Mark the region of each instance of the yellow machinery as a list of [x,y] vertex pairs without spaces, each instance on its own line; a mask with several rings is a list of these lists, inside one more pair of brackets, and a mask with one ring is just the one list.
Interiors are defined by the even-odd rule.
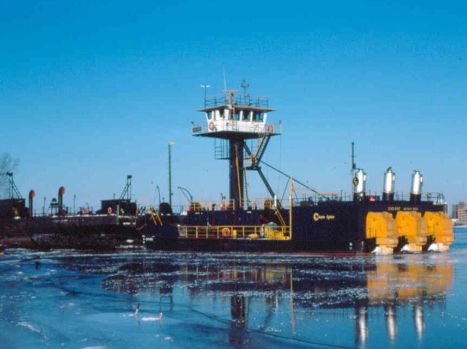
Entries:
[[399,237],[403,237],[407,240],[407,244],[403,246],[402,251],[413,252],[421,252],[423,247],[427,241],[427,226],[426,222],[422,217],[420,213],[412,211],[407,212],[405,211],[398,211],[396,215],[396,219],[397,232]]
[[157,225],[163,226],[163,223],[158,212],[154,207],[150,207],[149,210],[150,215],[152,220],[153,220],[154,224]]
[[447,214],[443,212],[425,212],[424,217],[427,227],[427,235],[433,239],[434,245],[430,246],[431,250],[442,251],[446,251],[454,240],[453,231],[453,227],[452,222],[449,218]]
[[262,227],[264,230],[264,234],[265,238],[269,239],[280,240],[287,240],[290,238],[289,237],[284,235],[285,231],[281,227],[264,225]]
[[375,252],[386,254],[392,253],[394,248],[398,245],[398,237],[396,228],[396,224],[393,217],[390,213],[386,212],[368,212],[366,219],[366,239],[376,239],[376,248]]

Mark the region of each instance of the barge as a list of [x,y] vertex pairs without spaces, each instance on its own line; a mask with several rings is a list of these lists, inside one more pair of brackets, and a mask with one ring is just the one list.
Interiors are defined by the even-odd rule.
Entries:
[[[413,171],[410,195],[403,195],[395,192],[395,174],[391,167],[385,171],[382,195],[370,195],[366,190],[366,172],[355,167],[352,154],[353,192],[350,196],[320,193],[290,176],[288,199],[280,199],[268,182],[262,169],[265,165],[285,175],[286,174],[263,161],[263,155],[271,139],[281,133],[282,124],[268,123],[269,114],[274,111],[270,106],[267,97],[253,98],[245,92],[241,97],[236,91],[228,90],[222,96],[205,98],[204,107],[200,110],[205,118],[201,125],[192,125],[193,136],[216,139],[215,158],[228,160],[229,166],[229,198],[219,203],[207,203],[191,202],[188,210],[180,215],[173,215],[170,208],[151,212],[144,222],[144,240],[155,249],[207,250],[304,251],[321,251],[370,252],[388,254],[398,251],[416,252],[429,251],[447,251],[453,240],[453,225],[446,212],[446,206],[443,194],[422,192],[423,176],[420,171]],[[256,172],[263,181],[269,197],[261,201],[249,199],[246,183],[247,173]],[[297,187],[305,188],[305,194],[297,194]]]
[[[352,194],[321,193],[264,161],[263,156],[271,139],[282,133],[282,123],[269,123],[269,114],[274,111],[266,97],[253,98],[245,91],[242,96],[232,89],[217,97],[205,97],[204,106],[200,111],[204,114],[204,122],[192,127],[193,136],[214,139],[216,158],[229,161],[229,197],[217,202],[197,202],[191,197],[187,210],[175,214],[171,205],[172,192],[169,188],[169,203],[161,203],[158,208],[139,208],[131,200],[131,174],[127,178],[127,183],[119,199],[103,200],[99,211],[94,214],[87,212],[69,214],[63,204],[64,187],[60,187],[57,200],[51,203],[50,213],[41,217],[33,216],[34,191],[29,192],[29,208],[13,183],[12,173],[6,173],[10,178],[10,199],[0,201],[0,241],[6,246],[42,248],[77,248],[107,250],[134,247],[179,250],[264,251],[337,252],[390,254],[396,252],[447,251],[454,240],[452,223],[446,212],[446,205],[442,193],[422,193],[423,177],[420,171],[413,171],[410,195],[395,193],[395,174],[391,167],[385,170],[382,195],[369,193],[366,189],[366,173],[355,166],[352,155]],[[281,197],[273,190],[263,171],[264,165],[288,177],[288,188]],[[261,200],[253,200],[248,196],[247,174],[258,173],[269,196]]]

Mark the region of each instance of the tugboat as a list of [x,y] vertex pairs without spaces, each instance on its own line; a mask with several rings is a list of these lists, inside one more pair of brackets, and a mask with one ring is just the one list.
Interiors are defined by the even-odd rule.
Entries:
[[[366,191],[366,172],[353,164],[353,195],[319,193],[298,180],[289,177],[289,191],[287,200],[280,199],[269,184],[262,170],[265,165],[286,175],[264,161],[263,156],[272,137],[281,134],[282,124],[268,123],[269,114],[274,111],[266,97],[253,98],[245,92],[242,96],[233,90],[227,90],[223,95],[216,97],[205,97],[204,106],[201,110],[205,118],[201,125],[192,125],[193,136],[216,139],[215,158],[229,161],[229,198],[221,201],[204,203],[191,201],[188,210],[177,215],[172,212],[172,207],[165,202],[158,210],[153,210],[138,222],[142,229],[147,246],[157,249],[202,250],[290,251],[369,252],[383,254],[398,252],[446,251],[453,240],[453,228],[447,213],[443,194],[422,192],[423,176],[420,171],[413,171],[410,195],[404,195],[395,192],[395,174],[391,167],[386,170],[382,195],[369,195]],[[270,197],[262,200],[249,199],[246,183],[247,173],[257,171]],[[296,189],[300,185],[309,191],[305,194],[298,195]]]

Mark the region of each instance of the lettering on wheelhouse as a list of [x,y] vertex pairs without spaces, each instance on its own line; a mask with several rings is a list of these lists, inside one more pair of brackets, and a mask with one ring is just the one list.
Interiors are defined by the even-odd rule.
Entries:
[[317,212],[315,212],[312,216],[313,220],[316,222],[323,220],[330,221],[335,219],[335,217],[336,216],[327,214],[325,215],[321,215]]

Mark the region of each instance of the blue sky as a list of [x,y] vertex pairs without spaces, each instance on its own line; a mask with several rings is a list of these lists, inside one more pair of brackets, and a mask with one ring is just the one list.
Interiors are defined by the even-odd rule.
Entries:
[[[270,116],[274,121],[283,120],[284,134],[272,141],[264,159],[323,192],[350,190],[350,142],[356,141],[358,166],[367,170],[369,189],[381,191],[383,171],[392,165],[397,175],[397,190],[408,190],[412,169],[420,169],[425,175],[425,191],[443,191],[450,203],[467,198],[466,176],[467,82],[467,6],[461,2],[401,1],[251,2],[177,1],[24,1],[0,2],[0,152],[8,152],[21,161],[15,178],[23,194],[33,187],[39,198],[55,196],[60,185],[67,187],[65,203],[71,205],[73,193],[77,195],[77,206],[87,203],[97,206],[99,200],[120,193],[128,173],[134,175],[134,198],[143,203],[154,203],[155,185],[160,185],[162,196],[167,197],[167,142],[173,139],[173,185],[189,188],[197,199],[216,198],[227,191],[227,162],[214,160],[212,141],[191,137],[191,121],[200,122],[204,119],[197,111],[202,105],[203,91],[199,84],[211,84],[210,94],[222,92],[224,67],[229,88],[238,88],[242,78],[249,81],[251,95],[269,96],[271,105],[278,110]],[[250,181],[252,195],[264,197],[266,192],[253,172]],[[273,187],[280,192],[286,183],[277,174],[266,170]],[[174,203],[184,203],[183,196],[175,189]]]

